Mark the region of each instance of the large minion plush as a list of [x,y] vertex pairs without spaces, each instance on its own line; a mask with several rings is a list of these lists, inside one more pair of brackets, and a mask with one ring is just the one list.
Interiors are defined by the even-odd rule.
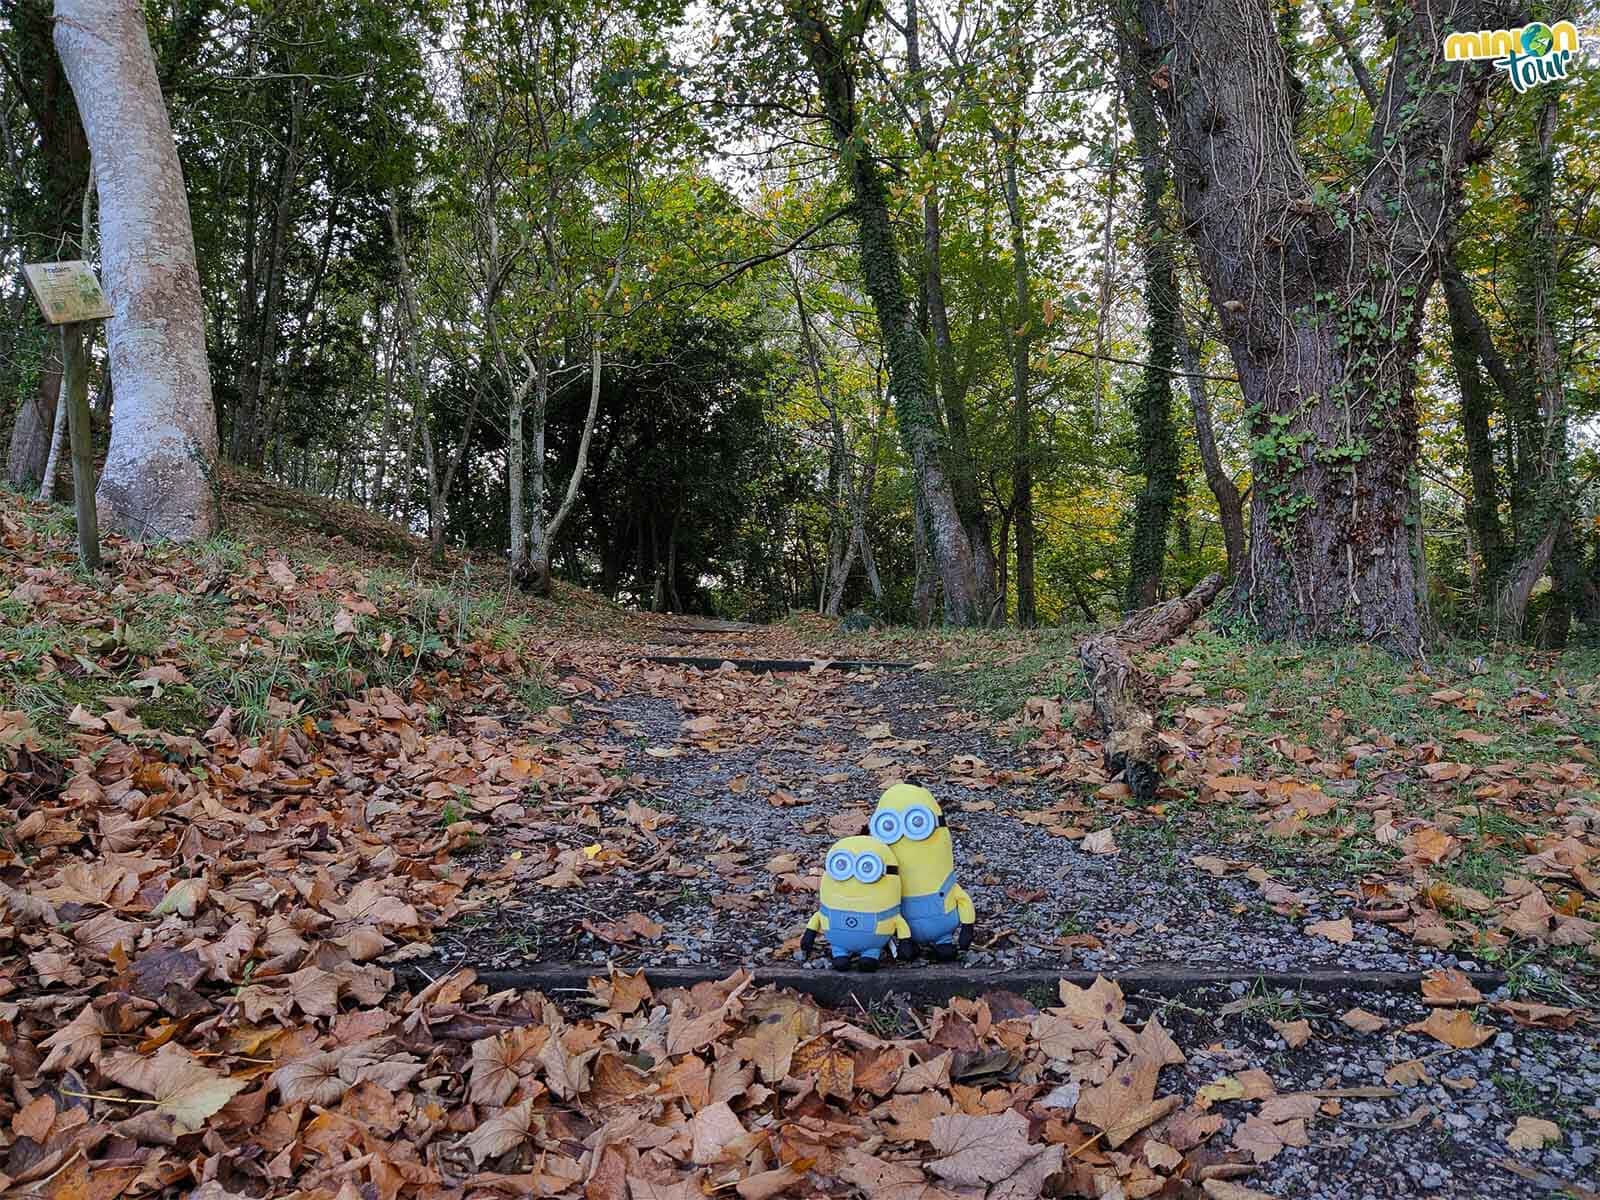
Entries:
[[876,971],[881,954],[891,937],[910,938],[910,932],[901,914],[901,883],[895,854],[879,840],[868,836],[852,836],[836,842],[827,852],[821,885],[819,910],[809,921],[801,940],[800,958],[809,956],[819,931],[827,934],[834,970],[849,970],[854,954],[858,971]]
[[910,929],[913,945],[926,946],[935,958],[948,962],[970,946],[975,922],[975,910],[969,895],[956,881],[952,838],[938,803],[928,789],[901,782],[883,792],[868,826],[871,836],[890,848],[900,869],[901,911]]

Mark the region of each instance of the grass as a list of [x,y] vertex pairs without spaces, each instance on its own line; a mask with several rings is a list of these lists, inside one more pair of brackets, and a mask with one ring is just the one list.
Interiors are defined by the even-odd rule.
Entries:
[[[0,560],[0,709],[22,710],[45,754],[64,758],[75,751],[69,715],[79,706],[99,716],[107,698],[126,698],[145,727],[177,735],[199,735],[231,708],[235,733],[256,738],[291,720],[319,716],[340,700],[377,686],[405,693],[423,672],[461,673],[479,646],[501,652],[501,669],[519,701],[539,712],[562,698],[542,664],[550,641],[550,601],[526,600],[470,561],[444,573],[421,571],[416,563],[340,545],[332,555],[325,533],[288,539],[277,526],[252,527],[252,509],[238,528],[186,548],[107,544],[107,571],[91,579],[75,568],[73,523],[68,509],[0,492],[0,512],[24,535],[22,548]],[[264,577],[264,564],[281,557],[295,574],[295,587],[281,588]],[[365,600],[377,611],[356,615],[354,631],[334,625],[341,609]],[[607,606],[578,593],[563,608],[578,613]],[[507,660],[527,665],[524,675],[505,665]]]
[[1534,1084],[1521,1076],[1502,1072],[1493,1072],[1489,1078],[1503,1098],[1509,1111],[1515,1115],[1545,1116],[1549,1103]]

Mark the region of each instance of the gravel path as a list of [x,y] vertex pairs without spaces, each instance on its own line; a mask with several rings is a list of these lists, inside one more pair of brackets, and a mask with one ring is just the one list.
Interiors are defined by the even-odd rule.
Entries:
[[[1100,970],[1168,962],[1203,968],[1411,970],[1480,964],[1418,945],[1382,926],[1355,921],[1348,945],[1303,933],[1305,925],[1349,915],[1350,900],[1292,872],[1276,872],[1273,883],[1297,892],[1304,904],[1296,918],[1280,914],[1259,885],[1240,874],[1218,879],[1192,865],[1195,855],[1229,859],[1229,847],[1164,836],[1160,825],[1116,822],[1086,805],[1083,787],[1039,778],[1015,747],[995,740],[920,673],[853,675],[837,688],[826,711],[812,712],[763,742],[708,750],[683,733],[689,715],[672,697],[632,695],[577,708],[572,734],[629,777],[613,808],[632,800],[669,815],[657,831],[674,852],[647,870],[622,869],[586,878],[586,886],[558,889],[527,883],[446,939],[446,949],[481,967],[512,967],[530,960],[685,966],[707,963],[760,963],[797,937],[816,897],[802,882],[835,836],[854,831],[887,778],[903,774],[933,789],[949,815],[962,879],[980,914],[973,965]],[[492,859],[518,844],[602,845],[620,814],[607,810],[602,828],[561,823],[492,832],[484,854]],[[1023,817],[1053,805],[1088,830],[1112,821],[1117,854],[1095,854]],[[634,912],[662,926],[662,934],[615,944],[585,929]]]
[[[1280,1093],[1371,1089],[1386,1095],[1324,1098],[1320,1112],[1307,1123],[1308,1146],[1287,1146],[1246,1181],[1250,1187],[1283,1197],[1353,1200],[1423,1197],[1457,1200],[1593,1195],[1600,1176],[1600,1043],[1592,1034],[1521,1030],[1479,1009],[1478,1020],[1501,1027],[1494,1038],[1476,1049],[1455,1050],[1403,1027],[1429,1013],[1416,997],[1369,991],[1301,998],[1292,993],[1258,997],[1239,985],[1132,1008],[1157,1012],[1190,1059],[1163,1076],[1162,1085],[1190,1093],[1224,1075],[1261,1069]],[[1522,1115],[1556,1122],[1560,1139],[1541,1150],[1512,1150],[1505,1140]],[[1216,1106],[1226,1122],[1212,1144],[1227,1147],[1259,1104],[1241,1099]],[[1292,1050],[1270,1023],[1287,1018],[1308,1020],[1314,1036]],[[1355,1007],[1385,1019],[1383,1030],[1359,1034],[1338,1018]],[[1412,1080],[1391,1070],[1414,1061],[1423,1073]]]

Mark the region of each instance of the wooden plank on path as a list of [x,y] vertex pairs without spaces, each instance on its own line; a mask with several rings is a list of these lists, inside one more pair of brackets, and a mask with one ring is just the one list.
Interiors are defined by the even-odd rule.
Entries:
[[[977,996],[997,989],[1042,998],[1041,1008],[1053,1002],[1061,979],[1086,988],[1100,975],[1117,982],[1124,992],[1168,996],[1241,982],[1260,988],[1319,994],[1370,991],[1420,994],[1422,972],[1312,969],[1281,971],[1254,971],[1244,968],[1197,969],[1177,964],[1158,964],[1106,971],[974,968],[958,964],[892,963],[871,974],[834,971],[820,959],[809,966],[793,962],[752,967],[756,984],[801,990],[826,1004],[869,1003],[894,993],[919,1003],[942,1004],[957,996]],[[604,964],[532,963],[518,969],[476,970],[477,980],[493,990],[537,990],[549,995],[586,991],[589,978],[607,974]],[[738,964],[697,967],[642,967],[655,988],[687,987],[728,977]],[[428,964],[425,971],[410,963],[396,968],[402,984],[418,991],[439,976],[441,965]],[[1488,993],[1505,984],[1502,972],[1463,972],[1481,990]],[[631,972],[642,968],[618,964],[617,970]]]
[[726,663],[738,670],[755,673],[808,672],[814,670],[855,671],[870,670],[912,670],[916,664],[906,661],[886,661],[827,659],[804,660],[762,659],[740,659],[698,656],[648,655],[645,660],[658,664],[691,667],[707,670],[718,670]]

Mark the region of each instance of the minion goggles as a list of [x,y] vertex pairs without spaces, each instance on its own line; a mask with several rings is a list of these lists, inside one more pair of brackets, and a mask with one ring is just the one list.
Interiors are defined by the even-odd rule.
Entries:
[[915,805],[903,810],[882,809],[876,812],[869,822],[868,830],[873,837],[886,844],[892,845],[904,837],[917,842],[930,838],[938,828],[947,827],[947,822],[943,815],[936,816],[931,809],[923,805]]
[[826,870],[829,877],[838,882],[844,882],[853,877],[863,883],[873,884],[887,874],[899,875],[898,865],[886,865],[880,856],[869,850],[856,855],[847,850],[839,849],[829,854],[826,861]]

